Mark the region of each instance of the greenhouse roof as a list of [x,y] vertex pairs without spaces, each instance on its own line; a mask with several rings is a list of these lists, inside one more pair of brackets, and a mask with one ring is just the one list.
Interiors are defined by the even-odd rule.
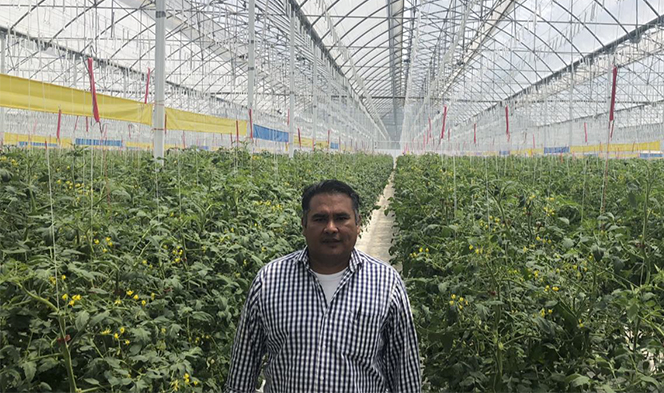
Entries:
[[[491,136],[505,105],[513,111],[523,109],[521,122],[528,127],[539,127],[605,116],[608,110],[612,66],[620,70],[615,111],[624,111],[623,126],[660,121],[664,74],[662,70],[662,16],[664,5],[661,0],[568,0],[387,1],[377,0],[292,0],[280,1],[256,0],[256,61],[255,108],[261,116],[286,123],[288,115],[289,85],[289,9],[293,12],[296,27],[295,86],[296,106],[293,121],[311,124],[314,96],[318,97],[319,119],[338,129],[353,123],[363,137],[395,142],[410,140],[433,123],[439,130],[445,106],[449,111],[449,126],[468,133],[467,126],[482,120],[482,134]],[[4,73],[84,89],[88,83],[83,58],[92,57],[105,66],[98,78],[99,92],[142,100],[148,68],[154,66],[154,2],[135,0],[4,0],[0,2],[0,30],[7,33],[8,54]],[[213,102],[221,102],[228,114],[247,106],[248,36],[248,1],[225,1],[167,0],[166,41],[167,102],[187,110],[210,113]],[[357,123],[364,113],[372,118],[373,126]],[[313,57],[319,59],[314,89]]]

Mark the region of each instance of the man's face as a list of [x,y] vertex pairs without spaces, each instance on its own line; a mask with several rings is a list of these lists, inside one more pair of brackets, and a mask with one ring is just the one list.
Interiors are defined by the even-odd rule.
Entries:
[[349,258],[360,232],[360,224],[356,221],[351,198],[344,194],[318,194],[311,199],[309,211],[306,218],[306,227],[303,222],[303,233],[306,239],[310,257],[321,263],[328,261],[333,263],[345,258]]

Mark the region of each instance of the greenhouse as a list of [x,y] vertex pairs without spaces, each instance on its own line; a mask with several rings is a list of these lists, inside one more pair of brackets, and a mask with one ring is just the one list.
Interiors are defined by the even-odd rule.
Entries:
[[[664,4],[663,0],[384,0],[0,0],[0,392],[301,392],[659,392],[664,390]],[[304,262],[304,289],[295,281],[271,283],[294,254]],[[242,351],[245,344],[257,352],[249,367]],[[316,245],[318,224],[322,233],[336,236]]]

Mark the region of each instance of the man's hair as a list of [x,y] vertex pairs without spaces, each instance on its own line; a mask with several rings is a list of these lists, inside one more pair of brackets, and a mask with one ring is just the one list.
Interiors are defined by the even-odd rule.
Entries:
[[310,202],[313,197],[320,194],[343,194],[348,196],[351,200],[356,222],[359,223],[359,217],[360,197],[351,186],[341,181],[334,179],[324,180],[318,183],[313,184],[309,186],[303,191],[302,198],[302,223],[306,228],[308,213],[310,209]]

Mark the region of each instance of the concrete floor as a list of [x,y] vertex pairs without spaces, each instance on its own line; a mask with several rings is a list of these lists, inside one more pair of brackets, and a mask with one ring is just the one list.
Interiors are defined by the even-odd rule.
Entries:
[[389,203],[388,199],[394,195],[393,180],[393,175],[390,179],[379,200],[380,210],[374,210],[370,219],[363,218],[364,228],[356,244],[356,248],[374,257],[389,263],[391,258],[389,251],[393,235],[393,231],[394,217],[392,212],[386,216],[385,211]]

